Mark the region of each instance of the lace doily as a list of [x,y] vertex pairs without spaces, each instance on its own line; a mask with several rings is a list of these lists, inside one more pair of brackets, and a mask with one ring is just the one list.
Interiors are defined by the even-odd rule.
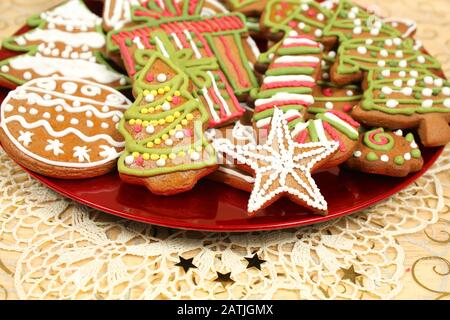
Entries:
[[[24,299],[56,298],[61,299],[89,298],[106,299],[204,298],[269,299],[279,296],[305,299],[366,298],[393,298],[401,289],[400,279],[404,273],[404,252],[394,236],[417,232],[438,221],[440,212],[444,210],[444,189],[437,174],[449,169],[450,147],[437,165],[413,185],[385,202],[360,213],[322,224],[291,230],[236,234],[181,231],[147,225],[115,218],[79,205],[58,195],[28,176],[1,151],[0,156],[0,189],[2,193],[0,205],[0,249],[21,253],[14,271],[14,284],[18,297]],[[256,253],[262,261],[261,270],[247,267],[247,258]],[[193,258],[192,264],[197,266],[186,271],[177,265],[180,256],[186,259]],[[228,282],[223,282],[217,275],[230,273]]]

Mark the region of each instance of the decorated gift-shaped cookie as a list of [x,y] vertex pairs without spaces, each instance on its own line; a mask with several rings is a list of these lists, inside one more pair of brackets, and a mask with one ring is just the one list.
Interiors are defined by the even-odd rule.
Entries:
[[123,150],[124,144],[124,139],[118,131],[117,126],[124,112],[129,106],[131,102],[119,92],[109,87],[85,80],[72,78],[52,77],[33,79],[10,92],[1,105],[1,119],[0,142],[5,151],[17,162],[28,169],[47,176],[65,179],[84,178],[102,175],[116,168],[117,159]]
[[412,172],[419,171],[423,165],[423,160],[420,149],[415,141],[412,133],[408,133],[405,137],[402,130],[390,131],[386,131],[382,128],[377,128],[367,132],[362,136],[358,146],[354,152],[353,156],[346,162],[346,167],[368,173],[398,177],[403,177]]
[[84,79],[117,88],[122,88],[128,84],[128,79],[107,65],[102,54],[105,50],[106,40],[101,27],[102,19],[89,11],[81,0],[70,0],[55,8],[28,19],[27,24],[34,29],[23,34],[6,39],[2,44],[4,48],[22,53],[19,55],[0,62],[0,82],[4,85],[11,88],[35,78],[51,76],[60,76]]
[[367,89],[360,104],[353,109],[352,116],[359,121],[370,126],[380,126],[395,129],[417,128],[422,144],[426,146],[437,146],[444,145],[450,141],[450,83],[443,79],[424,69],[397,68],[389,69],[385,68],[371,71],[367,77]]
[[160,0],[104,0],[104,6],[103,17],[104,21],[103,26],[106,31],[117,30],[133,23],[132,15],[132,11],[136,9],[142,11],[144,11],[154,19],[159,19],[167,17],[198,15],[212,15],[220,13],[227,13],[228,11],[223,4],[216,0],[184,0],[180,1]]
[[123,61],[129,75],[134,76],[139,70],[139,66],[134,59],[136,50],[143,49],[154,49],[155,45],[150,42],[152,35],[156,32],[164,32],[169,36],[171,43],[179,50],[188,48],[194,51],[194,59],[200,59],[207,57],[215,57],[219,63],[220,69],[229,83],[235,96],[242,100],[246,99],[250,90],[257,87],[258,83],[253,71],[252,67],[259,53],[258,48],[249,36],[243,14],[221,14],[213,16],[197,16],[168,18],[157,20],[147,19],[147,23],[142,23],[137,26],[108,33],[108,49],[111,54],[115,54],[120,50]]
[[188,77],[171,61],[157,52],[153,52],[146,65],[140,72],[133,86],[136,100],[126,113],[120,123],[119,129],[126,141],[125,151],[119,160],[118,167],[121,178],[127,182],[146,186],[153,194],[170,195],[190,190],[199,179],[217,169],[216,158],[214,151],[205,138],[203,132],[207,125],[208,114],[202,105],[189,94],[190,89]]
[[255,183],[249,199],[248,208],[249,215],[254,215],[260,210],[268,206],[281,197],[285,196],[297,203],[321,214],[326,214],[328,206],[325,200],[310,174],[328,161],[338,147],[337,142],[314,143],[298,144],[292,140],[286,119],[280,109],[275,108],[268,137],[264,144],[233,145],[228,139],[219,139],[214,142],[214,146],[217,152],[223,152],[237,160],[239,165],[250,172],[255,176]]

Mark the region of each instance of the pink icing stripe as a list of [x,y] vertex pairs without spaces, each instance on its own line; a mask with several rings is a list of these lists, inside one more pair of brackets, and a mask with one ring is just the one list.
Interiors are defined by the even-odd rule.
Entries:
[[339,134],[328,122],[324,121],[323,120],[322,124],[324,128],[333,140],[337,141],[339,144],[339,149],[341,152],[345,152],[346,150],[345,145],[341,140]]
[[287,81],[285,82],[276,82],[265,84],[262,85],[261,90],[267,89],[271,89],[285,87],[314,87],[315,85],[315,83],[314,82],[302,81]]
[[292,43],[294,44],[284,44],[280,47],[282,48],[286,48],[299,47],[319,47],[319,45],[317,44],[304,43],[300,44],[296,43]]
[[289,38],[296,39],[304,39],[315,40],[315,37],[311,35],[307,35],[305,34],[303,35],[289,36]]
[[269,103],[263,104],[255,108],[255,112],[259,112],[264,111],[264,110],[273,108],[275,106],[292,105],[290,104],[297,105],[309,106],[309,103],[303,100],[280,100],[278,101],[274,101]]
[[296,142],[301,144],[305,142],[307,137],[308,137],[308,131],[306,130],[302,130],[297,136],[295,139]]
[[375,130],[369,134],[369,139],[373,144],[380,145],[384,145],[388,143],[389,141],[386,137],[382,136],[379,136],[380,140],[381,141],[376,141],[375,139],[375,135],[382,133],[383,133],[383,131],[382,129],[378,129],[376,130]]
[[330,110],[328,112],[333,114],[338,117],[342,120],[345,121],[354,127],[359,128],[360,126],[360,124],[354,120],[348,115],[343,113],[336,110]]
[[295,67],[310,67],[315,68],[318,64],[319,63],[309,62],[287,62],[285,63],[274,63],[270,65],[269,69],[276,68]]

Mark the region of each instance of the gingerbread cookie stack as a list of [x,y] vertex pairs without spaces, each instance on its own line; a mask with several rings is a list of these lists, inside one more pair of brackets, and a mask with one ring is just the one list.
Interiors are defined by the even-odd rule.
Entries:
[[[82,0],[69,0],[61,5],[27,20],[28,30],[3,41],[3,47],[18,53],[0,62],[0,84],[13,89],[2,103],[0,141],[9,155],[26,168],[44,175],[67,179],[92,177],[116,170],[124,182],[145,186],[152,193],[168,196],[191,190],[204,176],[250,193],[248,211],[252,216],[284,196],[318,214],[326,214],[328,206],[313,178],[314,171],[339,166],[344,170],[356,170],[364,173],[402,177],[420,170],[424,164],[421,148],[442,146],[450,141],[450,83],[444,78],[439,64],[414,37],[416,24],[406,19],[383,18],[348,0],[313,1],[309,0],[220,1],[214,0],[104,0],[102,18],[91,12]],[[118,91],[132,87],[131,100]]]

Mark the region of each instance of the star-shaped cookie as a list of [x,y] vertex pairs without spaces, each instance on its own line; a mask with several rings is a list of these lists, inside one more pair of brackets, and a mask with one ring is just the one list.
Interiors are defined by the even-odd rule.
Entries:
[[333,141],[327,142],[299,144],[293,141],[285,118],[282,110],[275,108],[268,137],[263,145],[248,144],[243,146],[232,144],[229,140],[219,139],[214,142],[214,146],[218,152],[223,152],[234,158],[241,165],[255,175],[255,184],[248,203],[248,214],[254,214],[283,196],[287,196],[293,201],[320,213],[327,213],[327,204],[311,175],[313,171],[325,163],[338,149],[338,143]]

